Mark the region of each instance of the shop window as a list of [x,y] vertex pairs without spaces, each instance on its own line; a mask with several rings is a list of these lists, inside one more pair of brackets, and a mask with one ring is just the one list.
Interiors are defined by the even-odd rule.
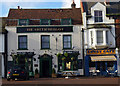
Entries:
[[103,22],[102,13],[102,11],[95,10],[94,13],[95,19],[94,17],[95,21],[96,22]]
[[65,62],[65,70],[70,70],[71,68],[71,62]]
[[72,23],[71,19],[61,19],[61,25],[71,25]]
[[27,49],[27,36],[25,35],[21,36],[18,36],[18,49],[21,49],[19,50],[23,49]]
[[50,49],[50,36],[48,35],[42,35],[41,38],[41,49]]
[[107,69],[110,70],[114,70],[114,62],[112,61],[108,62],[107,63]]
[[50,19],[40,19],[40,25],[50,25]]
[[97,44],[102,43],[103,43],[103,31],[97,31]]
[[78,62],[77,55],[78,57],[77,53],[74,57],[72,54],[70,54],[67,56],[65,56],[61,54],[61,56],[58,56],[58,71],[62,71],[71,70],[77,70],[78,68]]
[[71,49],[72,44],[70,43],[72,43],[71,39],[71,35],[64,35],[63,38],[63,49]]
[[29,24],[29,20],[27,19],[19,19],[19,25],[28,25]]

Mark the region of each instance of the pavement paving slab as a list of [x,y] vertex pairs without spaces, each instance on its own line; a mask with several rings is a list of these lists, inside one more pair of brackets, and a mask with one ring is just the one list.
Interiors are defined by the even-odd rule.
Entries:
[[63,78],[43,78],[31,79],[27,81],[13,81],[15,80],[7,81],[6,79],[2,79],[2,86],[120,86],[120,78],[118,77],[113,78],[115,77],[100,78],[92,77],[90,78],[71,78],[67,79]]

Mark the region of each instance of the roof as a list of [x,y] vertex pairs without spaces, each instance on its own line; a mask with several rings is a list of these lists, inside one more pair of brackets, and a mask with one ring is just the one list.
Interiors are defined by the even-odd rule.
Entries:
[[71,18],[74,22],[72,23],[77,24],[82,24],[82,18],[81,9],[79,8],[72,8],[74,9],[71,8],[69,9],[11,9],[9,10],[8,19],[60,19]]
[[5,23],[6,19],[6,17],[0,17],[0,33],[4,33],[3,34],[7,33],[7,30],[5,28],[6,21]]
[[[120,1],[118,2],[109,2],[109,5],[105,5],[105,3],[103,2],[99,2],[102,4],[107,7],[106,8],[107,13],[105,14],[120,14]],[[87,15],[89,15],[91,11],[90,12],[91,7],[97,3],[98,2],[82,2],[84,11],[85,13],[86,11]]]
[[[82,2],[84,11],[85,12],[88,14],[90,14],[90,10],[92,6],[93,6],[97,3],[99,2]],[[104,5],[105,5],[102,1],[101,3]]]

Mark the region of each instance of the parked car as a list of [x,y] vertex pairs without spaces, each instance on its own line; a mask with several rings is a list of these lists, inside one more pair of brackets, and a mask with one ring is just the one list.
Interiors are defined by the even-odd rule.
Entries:
[[114,70],[110,70],[108,71],[107,69],[107,75],[110,76],[117,76],[117,72],[119,72],[117,70],[113,71]]
[[7,75],[7,80],[10,81],[10,79],[16,80],[20,79],[27,80],[29,79],[29,74],[24,66],[20,66],[16,65],[14,66],[8,70]]

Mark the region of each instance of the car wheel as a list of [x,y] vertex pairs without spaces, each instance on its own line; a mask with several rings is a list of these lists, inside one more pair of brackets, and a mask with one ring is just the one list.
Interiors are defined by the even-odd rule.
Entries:
[[8,81],[10,81],[9,77],[7,80]]

